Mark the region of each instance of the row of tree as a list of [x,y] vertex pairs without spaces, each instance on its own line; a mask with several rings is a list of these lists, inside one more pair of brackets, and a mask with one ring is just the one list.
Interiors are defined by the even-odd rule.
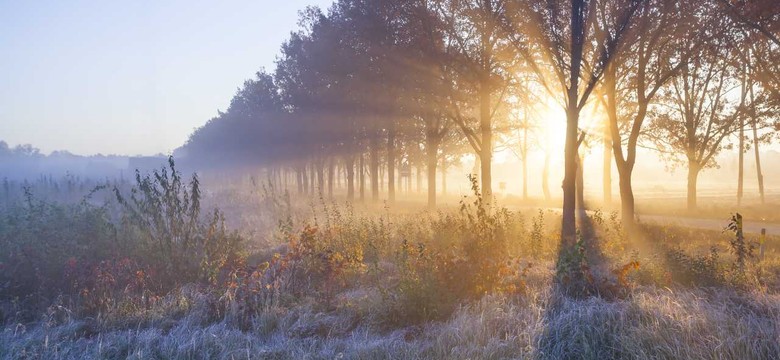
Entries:
[[[758,162],[758,147],[776,128],[780,90],[780,2],[767,0],[337,0],[327,12],[311,7],[302,12],[300,29],[285,42],[274,73],[261,72],[238,91],[228,109],[194,132],[182,152],[204,164],[265,166],[281,182],[294,178],[300,189],[315,182],[331,196],[336,170],[344,169],[349,200],[355,197],[356,180],[362,197],[367,176],[373,201],[379,198],[380,178],[387,178],[387,200],[395,201],[397,175],[411,163],[427,169],[429,205],[436,206],[436,167],[457,161],[467,152],[476,155],[483,197],[489,202],[492,196],[491,161],[497,146],[518,147],[521,160],[526,163],[533,129],[550,128],[549,122],[566,121],[565,137],[562,239],[573,243],[575,234],[575,206],[583,191],[576,185],[582,177],[580,151],[584,144],[602,143],[604,148],[605,198],[610,199],[609,169],[614,160],[618,173],[623,222],[630,231],[635,219],[632,177],[639,146],[652,147],[671,161],[683,161],[688,167],[689,207],[696,207],[696,183],[700,170],[716,165],[715,156],[734,143],[738,144],[741,170],[743,153],[752,145]],[[545,107],[558,106],[565,110],[566,119],[545,118]],[[583,112],[603,115],[594,123],[581,123]],[[743,175],[740,171],[740,199]]]

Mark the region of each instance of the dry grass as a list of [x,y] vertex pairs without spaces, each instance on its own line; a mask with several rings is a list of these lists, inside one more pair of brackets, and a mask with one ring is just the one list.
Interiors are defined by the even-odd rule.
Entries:
[[[637,288],[629,299],[609,302],[597,297],[576,300],[557,294],[551,281],[553,271],[551,265],[537,267],[529,277],[529,293],[522,297],[490,295],[473,304],[463,306],[446,321],[386,331],[364,323],[356,323],[356,313],[345,308],[329,313],[318,312],[306,305],[256,318],[248,331],[241,331],[227,319],[204,325],[196,308],[180,320],[158,321],[145,328],[115,329],[95,329],[101,326],[85,320],[70,320],[58,325],[8,326],[0,336],[0,358],[57,358],[66,359],[99,358],[280,359],[479,359],[568,358],[609,359],[618,358],[775,359],[780,356],[780,296],[761,293],[739,293],[720,289],[660,289],[652,287]],[[362,301],[358,295],[352,301]]]
[[[643,246],[637,247],[626,239],[615,216],[596,212],[591,219],[597,230],[594,237],[583,242],[585,258],[601,251],[601,263],[578,259],[570,267],[587,266],[592,293],[574,298],[560,288],[561,261],[556,244],[558,218],[545,212],[478,214],[478,207],[431,212],[344,207],[324,202],[300,206],[261,194],[238,207],[256,209],[248,217],[237,219],[243,233],[255,233],[247,270],[228,286],[201,283],[178,287],[149,306],[122,307],[122,300],[96,315],[53,305],[33,321],[7,316],[0,335],[0,359],[72,359],[95,358],[122,359],[426,359],[655,359],[678,358],[713,359],[780,359],[780,256],[772,250],[761,263],[751,263],[748,278],[733,278],[727,234],[670,227],[647,227]],[[721,246],[718,264],[702,262],[712,246]],[[269,229],[269,219],[260,219],[257,214],[274,214],[273,221],[285,224],[279,229]],[[720,280],[710,287],[702,286],[711,269]],[[665,259],[671,248],[691,256]],[[691,270],[683,282],[670,269]],[[5,302],[0,311],[10,315],[15,305]],[[500,267],[489,263],[498,256],[502,259]],[[266,267],[253,277],[254,265]],[[227,214],[242,212],[228,209]]]

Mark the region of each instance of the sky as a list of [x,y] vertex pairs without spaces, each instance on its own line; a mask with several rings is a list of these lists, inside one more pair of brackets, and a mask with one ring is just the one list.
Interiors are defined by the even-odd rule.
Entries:
[[106,154],[137,155],[166,154],[183,144],[192,131],[226,108],[238,87],[262,68],[272,71],[282,43],[297,28],[298,12],[310,4],[326,9],[333,0],[158,1],[51,1],[0,0],[0,139],[12,146],[29,143],[47,153],[56,150],[66,150],[79,155]]

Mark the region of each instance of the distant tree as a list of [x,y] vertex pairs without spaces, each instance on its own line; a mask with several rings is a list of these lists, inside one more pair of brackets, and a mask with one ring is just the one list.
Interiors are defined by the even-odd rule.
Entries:
[[[508,76],[506,72],[507,66],[514,61],[514,57],[508,46],[505,30],[500,25],[505,16],[508,0],[431,0],[430,5],[439,17],[444,33],[447,56],[443,59],[447,62],[446,67],[452,92],[450,99],[450,117],[460,129],[477,155],[480,165],[480,182],[483,199],[488,206],[492,200],[492,161],[496,112],[505,99]],[[474,103],[464,98],[462,94],[472,94]]]
[[715,28],[709,18],[713,13],[707,2],[681,2],[674,0],[647,0],[639,7],[635,21],[626,38],[626,44],[621,49],[616,58],[605,70],[603,87],[601,91],[604,95],[611,149],[618,172],[621,203],[622,222],[625,229],[630,232],[635,229],[635,208],[632,179],[633,170],[637,160],[637,149],[648,119],[648,112],[664,87],[677,76],[690,59],[697,54],[697,50],[706,44],[705,39],[714,35]]
[[[746,88],[740,84],[736,74],[736,70],[728,60],[733,55],[726,43],[726,38],[701,49],[695,57],[681,68],[680,73],[664,91],[663,100],[666,104],[666,108],[659,107],[649,128],[652,142],[666,159],[673,162],[684,161],[688,169],[688,193],[687,200],[688,208],[692,210],[697,207],[697,183],[699,174],[703,169],[716,166],[715,156],[727,146],[727,138],[737,130],[738,119],[745,113]],[[734,90],[743,92],[735,96],[729,96]]]

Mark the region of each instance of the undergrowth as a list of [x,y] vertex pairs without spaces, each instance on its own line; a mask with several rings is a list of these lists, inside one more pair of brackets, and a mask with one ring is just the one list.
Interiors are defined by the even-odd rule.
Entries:
[[[261,222],[249,238],[229,229],[229,219],[219,210],[203,211],[205,200],[197,175],[185,180],[171,159],[167,167],[146,175],[136,174],[135,183],[122,186],[102,184],[77,203],[47,202],[37,199],[31,187],[0,210],[0,258],[0,310],[5,328],[0,343],[32,356],[67,350],[64,343],[87,341],[99,333],[111,337],[124,332],[130,339],[123,349],[92,353],[112,357],[131,357],[134,351],[157,351],[164,356],[200,357],[149,344],[137,336],[161,336],[163,344],[194,329],[211,329],[227,338],[243,339],[254,349],[276,345],[259,345],[255,336],[280,338],[279,354],[302,355],[284,347],[309,342],[326,356],[338,357],[339,351],[359,351],[339,341],[363,334],[376,339],[380,350],[403,357],[470,358],[539,357],[622,357],[634,351],[650,351],[648,337],[660,336],[665,345],[660,354],[709,354],[706,347],[668,343],[674,339],[653,334],[657,330],[647,316],[663,316],[658,321],[671,327],[681,320],[652,300],[673,301],[701,293],[721,301],[749,303],[757,290],[772,300],[777,261],[755,257],[754,239],[742,233],[738,214],[724,233],[706,234],[678,228],[643,225],[650,250],[640,252],[621,226],[616,213],[595,212],[588,217],[594,231],[580,234],[574,248],[562,249],[558,247],[559,216],[548,211],[525,213],[487,204],[472,177],[472,195],[461,198],[458,208],[436,211],[396,212],[387,207],[371,210],[320,198],[301,211],[301,201],[252,179],[253,195],[244,200],[273,216]],[[740,327],[737,311],[724,320],[716,317],[721,305],[701,304],[713,322]],[[52,347],[27,343],[19,350],[16,340],[36,338],[51,335]],[[751,348],[753,354],[772,354],[775,347]],[[615,332],[633,332],[640,343],[629,345],[631,340]],[[206,348],[203,354],[232,355]],[[572,345],[569,351],[557,345],[562,341]],[[752,329],[764,334],[766,323]],[[462,339],[469,345],[454,350]],[[678,327],[682,336],[694,333]],[[754,310],[772,305],[751,305]],[[658,292],[665,288],[675,296]],[[748,319],[761,318],[749,312]]]

